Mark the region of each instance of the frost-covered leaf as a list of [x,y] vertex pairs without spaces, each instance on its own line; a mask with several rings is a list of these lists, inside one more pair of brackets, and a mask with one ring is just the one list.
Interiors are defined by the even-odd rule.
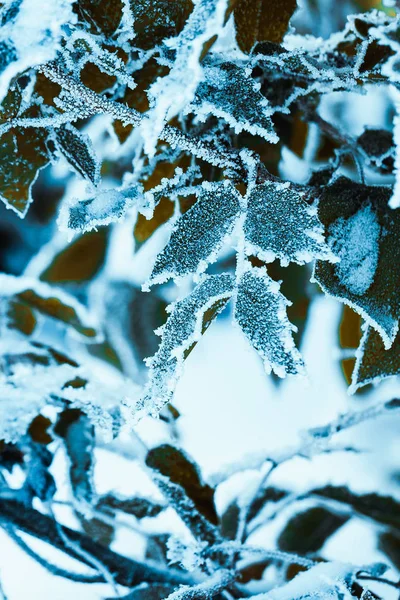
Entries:
[[350,592],[351,584],[356,575],[357,569],[353,566],[349,564],[338,562],[327,562],[316,565],[304,572],[299,573],[296,577],[287,583],[273,589],[266,593],[261,593],[256,596],[257,600],[301,600],[310,598],[324,600],[349,600],[353,597]]
[[296,0],[284,0],[280,2],[276,2],[273,0],[238,0],[235,5],[234,14],[236,29],[236,36],[238,44],[242,51],[249,53],[256,42],[268,41],[275,42],[281,42],[288,28],[289,21],[297,6]]
[[314,277],[325,292],[334,296],[346,303],[363,316],[380,333],[386,347],[390,347],[396,337],[400,312],[400,300],[398,292],[400,285],[400,270],[392,267],[400,263],[400,247],[398,243],[398,233],[400,225],[400,211],[389,209],[390,189],[382,187],[371,187],[356,183],[342,177],[324,189],[320,198],[319,215],[326,229],[327,240],[334,254],[341,259],[337,264],[316,261]]
[[54,134],[56,142],[60,150],[74,169],[83,177],[91,182],[95,186],[99,183],[100,177],[100,164],[95,154],[90,138],[71,125],[69,124],[55,129]]
[[400,333],[398,333],[391,347],[386,349],[380,335],[371,327],[366,326],[359,348],[356,354],[356,361],[352,376],[352,382],[350,391],[354,391],[370,383],[378,383],[388,377],[400,374]]
[[153,0],[150,3],[146,0],[131,0],[132,15],[134,20],[134,26],[135,36],[133,42],[134,46],[147,50],[152,48],[157,45],[161,44],[163,40],[177,36],[182,30],[193,8],[193,4],[192,0],[175,0],[172,2],[169,0]]
[[104,226],[122,219],[129,207],[133,206],[142,193],[142,188],[138,185],[122,191],[114,190],[116,189],[98,190],[95,194],[95,196],[85,200],[80,200],[74,199],[60,210],[59,225],[60,229],[68,231],[90,231],[100,226]]
[[246,218],[244,223],[245,245],[245,250],[248,255],[254,255],[266,262],[271,262],[278,257],[285,266],[291,261],[303,264],[317,258],[324,260],[334,258],[324,241],[322,226],[317,215],[316,208],[309,205],[303,198],[304,194],[295,189],[289,182],[284,183],[266,182],[253,188],[249,193]]
[[355,511],[379,523],[400,529],[400,502],[391,496],[384,496],[374,493],[359,495],[344,487],[326,486],[326,487],[313,490],[312,494],[349,506]]
[[172,305],[167,309],[170,314],[165,325],[158,330],[162,337],[159,348],[154,357],[147,359],[146,363],[150,367],[149,380],[143,401],[143,408],[153,414],[157,414],[162,407],[171,400],[177,381],[183,370],[184,360],[212,321],[222,310],[233,293],[234,283],[233,277],[228,274],[207,276],[188,296]]
[[357,142],[368,158],[369,163],[383,173],[393,171],[394,163],[394,143],[393,134],[389,131],[381,129],[367,129],[358,137]]
[[93,475],[94,461],[93,453],[94,447],[94,428],[87,416],[78,409],[70,409],[62,412],[54,428],[55,433],[63,439],[66,451],[69,461],[69,473],[70,481],[74,496],[78,501],[91,502],[94,493],[92,479]]
[[39,2],[35,0],[7,0],[1,4],[0,11],[1,26],[0,31],[0,101],[6,95],[9,84],[14,77],[29,68],[54,59],[59,49],[64,25],[73,25],[76,20],[72,11],[73,0],[59,0],[55,2]]
[[224,26],[228,0],[198,0],[189,16],[183,29],[179,35],[168,42],[168,47],[176,51],[174,63],[168,75],[160,78],[149,88],[149,95],[151,108],[141,127],[145,145],[145,151],[150,155],[154,155],[157,138],[166,122],[174,117],[192,101],[198,84],[202,77],[202,68],[200,64],[204,46],[210,39],[214,38],[220,34]]
[[[131,590],[127,595],[121,596],[121,600],[163,600],[168,597],[175,590],[174,586],[168,584],[156,583],[152,584],[143,583],[136,587]],[[112,598],[108,598],[105,600],[112,600]]]
[[346,515],[337,514],[323,507],[313,507],[297,514],[289,520],[280,534],[278,540],[278,546],[281,550],[289,552],[295,552],[301,554],[314,553],[321,549],[324,544],[340,527],[346,523],[349,517]]
[[47,135],[40,129],[29,128],[20,130],[11,130],[3,134],[0,138],[0,160],[1,164],[0,177],[0,198],[8,208],[12,209],[21,217],[25,216],[32,201],[31,190],[39,171],[49,163],[49,154],[46,144]]
[[199,274],[205,271],[209,263],[214,262],[225,240],[232,232],[240,212],[240,196],[231,183],[226,181],[218,184],[203,184],[197,201],[191,209],[179,218],[172,232],[170,240],[165,248],[158,256],[148,284],[162,283],[171,278],[178,278],[191,273]]
[[168,444],[164,444],[149,451],[146,458],[146,464],[154,470],[169,478],[171,482],[178,484],[184,489],[187,495],[194,503],[197,509],[202,514],[212,523],[217,524],[218,519],[214,503],[214,491],[210,486],[203,483],[200,474],[199,467],[191,460],[179,449]]
[[295,346],[292,335],[294,328],[287,319],[286,311],[289,301],[279,292],[279,284],[268,277],[264,269],[260,268],[254,268],[246,270],[239,281],[235,309],[235,319],[246,336],[262,358],[265,370],[268,374],[273,370],[279,377],[283,377],[287,374],[295,374],[303,371],[303,362],[300,354]]
[[112,511],[119,511],[129,515],[131,515],[138,519],[150,518],[159,515],[164,510],[165,506],[142,497],[123,498],[110,494],[109,494],[101,497],[97,505],[98,508],[109,512],[109,508]]
[[278,138],[274,131],[271,115],[273,111],[267,100],[260,94],[260,84],[254,80],[248,72],[232,63],[224,63],[213,66],[210,61],[204,69],[204,77],[198,87],[193,101],[184,112],[194,112],[200,120],[205,121],[210,114],[223,119],[238,133],[245,131],[262,137],[272,144],[278,142]]

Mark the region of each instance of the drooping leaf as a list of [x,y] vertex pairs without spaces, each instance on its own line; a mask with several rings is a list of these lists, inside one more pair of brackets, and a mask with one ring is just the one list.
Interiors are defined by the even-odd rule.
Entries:
[[351,508],[356,512],[382,524],[388,525],[396,529],[400,529],[400,502],[389,496],[381,496],[375,493],[371,493],[360,495],[354,493],[346,487],[325,486],[326,487],[313,490],[311,494],[325,498],[346,505]]
[[275,134],[271,117],[272,111],[268,102],[260,92],[260,85],[243,69],[232,63],[223,63],[215,66],[210,63],[204,70],[204,79],[198,86],[193,102],[187,107],[186,112],[194,112],[199,119],[205,121],[210,114],[223,119],[234,129],[235,133],[246,131],[254,135],[258,135],[271,143],[278,143],[278,138]]
[[380,334],[386,347],[390,347],[396,337],[400,312],[400,301],[398,291],[400,284],[400,271],[392,266],[400,262],[400,248],[397,240],[400,221],[400,211],[389,209],[390,188],[361,185],[342,177],[326,187],[322,193],[319,206],[319,216],[325,227],[328,241],[334,253],[338,255],[341,261],[336,264],[317,261],[315,268],[314,277],[325,293],[333,295],[359,312]]
[[301,554],[314,553],[321,549],[324,544],[340,527],[346,523],[349,517],[345,515],[337,514],[323,507],[313,507],[297,514],[288,521],[278,539],[278,546],[281,550],[289,552],[295,552]]
[[32,187],[38,175],[38,171],[47,165],[49,161],[49,154],[46,144],[46,135],[43,130],[30,128],[19,130],[11,130],[1,136],[0,141],[0,160],[2,167],[0,171],[0,198],[8,208],[12,208],[21,218],[25,216],[32,201]]
[[210,486],[203,483],[198,466],[191,460],[179,449],[168,444],[164,444],[149,451],[146,458],[146,463],[149,467],[167,477],[170,481],[179,485],[184,489],[188,497],[192,500],[198,511],[202,514],[212,523],[217,524],[218,520],[214,503],[214,491]]
[[71,125],[69,124],[55,129],[54,132],[56,142],[60,150],[74,169],[83,177],[89,180],[94,186],[98,185],[100,178],[100,164],[95,154],[90,138]]
[[356,358],[350,390],[354,392],[358,389],[370,383],[378,383],[386,378],[400,374],[400,333],[398,333],[391,347],[386,349],[380,335],[371,327],[366,326],[359,348],[356,354]]
[[271,262],[278,257],[285,266],[291,261],[303,264],[317,258],[324,260],[334,257],[324,242],[322,226],[318,218],[316,209],[307,204],[303,197],[303,193],[296,190],[288,183],[267,182],[253,187],[248,198],[248,205],[246,219],[244,224],[245,242],[245,250],[248,255],[252,254],[266,262]]
[[149,381],[146,388],[142,406],[153,414],[157,414],[161,408],[171,400],[177,381],[183,370],[184,360],[212,321],[222,310],[233,293],[234,283],[233,277],[228,274],[207,276],[187,297],[170,306],[167,310],[170,314],[165,325],[157,331],[162,337],[158,352],[151,358],[147,359],[146,363],[149,367]]
[[191,209],[181,216],[172,232],[170,240],[165,248],[158,256],[148,284],[161,283],[171,278],[178,278],[191,273],[202,273],[207,267],[208,263],[214,262],[225,240],[232,232],[236,221],[240,213],[240,196],[228,181],[216,184],[203,184],[202,188],[197,201]]
[[70,481],[74,496],[79,501],[91,502],[93,495],[93,481],[92,483],[94,460],[93,456],[94,442],[94,428],[87,416],[78,409],[70,409],[62,412],[54,428],[55,433],[63,439],[70,464],[69,469]]
[[295,346],[292,335],[294,328],[287,319],[286,311],[289,301],[279,292],[279,284],[271,279],[262,268],[253,268],[245,271],[239,282],[235,310],[235,319],[238,324],[252,345],[262,358],[265,370],[268,374],[273,370],[279,377],[283,377],[287,374],[295,374],[303,371],[303,362],[300,354]]
[[111,189],[97,191],[94,197],[84,200],[74,200],[62,208],[59,219],[60,228],[70,231],[75,231],[86,232],[122,219],[129,207],[138,199],[142,192],[141,186],[135,186],[123,191]]
[[288,28],[289,21],[297,7],[297,0],[284,0],[278,3],[273,0],[238,0],[235,6],[234,14],[236,29],[236,35],[239,46],[243,52],[250,52],[256,42],[268,41],[275,42],[281,42]]

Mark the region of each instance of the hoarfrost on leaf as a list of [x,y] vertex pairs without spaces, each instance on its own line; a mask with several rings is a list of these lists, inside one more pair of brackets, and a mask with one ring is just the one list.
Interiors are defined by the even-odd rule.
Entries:
[[223,28],[228,0],[198,0],[183,29],[177,38],[171,39],[165,42],[168,47],[176,51],[176,56],[171,70],[166,77],[158,78],[149,90],[149,95],[151,108],[141,127],[143,137],[145,141],[145,151],[150,155],[154,154],[156,141],[166,122],[171,119],[184,109],[193,99],[198,84],[203,76],[203,71],[200,61],[204,46],[212,38],[219,35]]
[[290,302],[279,292],[279,284],[268,276],[263,268],[251,268],[247,264],[247,269],[239,281],[235,309],[235,320],[252,345],[262,358],[265,369],[268,374],[273,370],[279,377],[283,377],[287,374],[293,374],[302,373],[304,368],[301,356],[295,345],[292,334],[295,328],[287,318],[286,309]]
[[146,388],[143,403],[143,408],[152,414],[158,414],[159,410],[171,400],[178,378],[182,374],[184,361],[191,350],[200,339],[202,334],[216,316],[222,311],[233,292],[234,286],[234,277],[228,274],[206,276],[187,297],[169,306],[170,315],[165,324],[157,331],[161,336],[161,342],[158,350],[154,357],[147,359],[146,363],[149,367],[149,381]]
[[184,112],[194,112],[200,120],[205,121],[210,114],[223,119],[234,129],[235,133],[246,131],[254,135],[259,135],[271,143],[278,143],[278,138],[274,131],[271,116],[273,111],[268,102],[260,92],[260,85],[244,69],[232,63],[224,63],[213,66],[210,60],[208,66],[204,66],[204,79],[199,85],[193,101]]
[[179,218],[172,232],[171,237],[166,247],[157,257],[149,282],[151,284],[164,282],[171,278],[178,278],[191,273],[199,274],[205,271],[208,264],[214,262],[225,240],[232,232],[240,213],[240,196],[231,183],[226,181],[221,183],[211,184],[203,184],[197,200],[193,207]]
[[266,182],[251,189],[248,199],[248,204],[246,218],[244,223],[245,249],[247,255],[253,254],[265,262],[271,262],[278,257],[285,266],[292,260],[301,264],[309,262],[316,258],[335,260],[333,255],[324,241],[322,225],[319,221],[315,207],[309,206],[303,198],[303,193],[295,189],[289,182],[285,183]]
[[333,183],[325,187],[320,197],[319,206],[319,216],[325,227],[328,241],[341,260],[337,264],[317,261],[313,276],[325,293],[331,294],[354,309],[379,332],[387,349],[394,343],[399,327],[400,305],[398,290],[400,286],[400,270],[393,265],[398,265],[400,260],[400,247],[398,243],[398,235],[400,219],[400,210],[389,208],[391,191],[389,187],[367,186],[341,177]]
[[100,180],[100,164],[96,156],[89,136],[83,134],[69,123],[56,129],[54,133],[56,143],[60,150],[65,156],[72,167],[83,177],[89,180],[93,185],[97,186]]
[[[14,77],[29,68],[54,59],[60,47],[60,42],[63,36],[63,29],[65,25],[71,25],[77,20],[72,11],[73,0],[57,0],[57,2],[41,2],[37,0],[23,0],[19,2],[15,0],[8,0],[2,4],[0,15],[3,21],[0,31],[0,53],[1,57],[0,72],[0,101],[5,97],[9,84]],[[12,16],[7,19],[7,14]]]
[[58,222],[60,230],[73,231],[79,231],[83,232],[92,230],[100,226],[104,226],[122,219],[127,211],[138,199],[142,193],[141,185],[137,185],[125,190],[119,191],[114,189],[98,190],[94,196],[86,200],[80,200],[74,199],[63,206],[60,212]]
[[357,295],[362,295],[368,290],[374,279],[379,257],[379,247],[380,227],[375,214],[370,205],[366,206],[349,218],[345,219],[341,218],[334,222],[330,228],[328,241],[333,251],[340,259],[337,269],[338,276],[342,284],[351,292]]

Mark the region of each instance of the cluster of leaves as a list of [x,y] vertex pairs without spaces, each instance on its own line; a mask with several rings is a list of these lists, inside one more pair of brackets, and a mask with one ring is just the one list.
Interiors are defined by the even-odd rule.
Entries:
[[[113,438],[144,415],[175,416],[170,404],[187,357],[210,325],[230,304],[234,322],[261,358],[266,372],[282,377],[306,371],[299,347],[314,283],[345,305],[340,341],[347,352],[342,365],[352,391],[399,373],[399,191],[393,183],[399,162],[393,131],[368,129],[354,138],[321,117],[323,100],[334,92],[352,95],[377,89],[399,94],[399,19],[395,9],[365,12],[349,17],[341,30],[322,40],[290,30],[297,8],[296,0],[245,0],[58,0],[42,10],[37,0],[8,0],[0,3],[0,196],[8,238],[1,256],[0,326],[0,466],[6,470],[19,463],[25,470],[25,484],[0,510],[15,527],[39,536],[54,525],[49,541],[76,557],[80,553],[65,542],[65,534],[107,567],[122,586],[156,582],[150,597],[185,597],[185,589],[174,593],[177,584],[189,585],[188,598],[218,595],[227,588],[236,596],[242,584],[261,575],[270,564],[278,565],[287,587],[278,598],[297,598],[291,581],[299,569],[287,568],[288,562],[312,569],[295,577],[299,587],[318,597],[342,597],[344,587],[352,597],[368,597],[358,579],[360,569],[336,571],[313,563],[327,538],[347,521],[352,510],[388,527],[380,536],[382,548],[397,565],[398,524],[383,520],[395,510],[390,499],[358,497],[348,490],[325,488],[292,501],[299,509],[279,536],[279,554],[264,556],[239,569],[236,564],[253,552],[242,544],[264,506],[284,505],[291,492],[264,487],[245,509],[234,503],[223,516],[216,513],[213,488],[202,483],[197,467],[175,447],[159,448],[149,452],[144,462],[167,500],[173,506],[195,539],[191,546],[201,578],[186,576],[188,546],[149,538],[148,556],[162,564],[159,569],[125,562],[111,552],[115,516],[120,510],[137,520],[156,517],[166,506],[143,498],[97,497],[91,478],[95,425]],[[61,441],[69,457],[71,487],[84,534],[58,531],[53,522],[32,514],[32,526],[19,514],[18,502],[29,506],[34,498],[52,504],[56,483],[49,474],[53,444]],[[142,289],[129,271],[140,253],[159,246],[167,233],[170,238],[158,254]],[[307,165],[308,176],[301,181],[281,169],[287,151]],[[188,294],[171,303],[171,281],[184,284]],[[168,556],[181,557],[178,571],[167,569]],[[321,582],[333,577],[338,584],[327,590]],[[382,570],[376,567],[364,576],[380,577]],[[90,576],[94,582],[108,577],[103,572]],[[145,597],[142,587],[128,597]],[[72,175],[56,177],[68,165]],[[331,501],[346,509],[330,511]],[[201,580],[210,575],[210,587]],[[24,219],[17,227],[15,215]]]

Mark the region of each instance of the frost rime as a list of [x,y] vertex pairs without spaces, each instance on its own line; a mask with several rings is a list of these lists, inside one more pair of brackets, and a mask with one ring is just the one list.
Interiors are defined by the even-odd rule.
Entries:
[[235,319],[250,342],[260,355],[263,361],[265,369],[268,374],[273,370],[279,377],[283,377],[287,374],[296,374],[303,372],[303,362],[300,354],[295,346],[292,333],[296,329],[289,321],[286,314],[286,309],[290,302],[279,292],[279,284],[268,277],[263,269],[253,269],[245,271],[239,282],[235,310]]

